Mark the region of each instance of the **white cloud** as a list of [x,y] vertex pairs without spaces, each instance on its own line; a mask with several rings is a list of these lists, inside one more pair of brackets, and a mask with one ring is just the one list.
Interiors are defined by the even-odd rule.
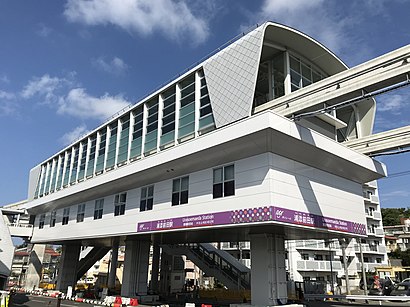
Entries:
[[110,61],[107,62],[103,57],[98,57],[100,58],[94,59],[92,60],[92,64],[99,69],[103,71],[117,75],[123,74],[128,68],[128,66],[121,58],[115,57]]
[[18,106],[15,102],[15,94],[1,90],[0,91],[0,116],[5,116],[9,115],[14,114],[18,107]]
[[339,52],[341,47],[345,42],[345,31],[347,26],[351,25],[351,20],[347,17],[335,18],[334,13],[329,7],[327,2],[323,0],[311,0],[307,1],[303,0],[265,0],[262,5],[260,11],[256,15],[257,21],[264,20],[272,20],[293,27],[310,35],[321,42],[330,49],[335,52]]
[[61,143],[65,146],[70,144],[72,143],[88,132],[88,131],[87,127],[84,124],[77,127],[71,131],[64,134],[60,139]]
[[49,36],[52,31],[52,29],[41,23],[38,26],[38,28],[36,32],[36,34],[40,36],[45,38]]
[[13,93],[8,92],[0,90],[0,100],[10,100],[15,98],[15,94]]
[[71,116],[83,119],[93,119],[104,120],[132,103],[122,97],[121,95],[113,96],[106,94],[100,97],[96,97],[88,94],[84,88],[79,87],[75,79],[75,71],[63,78],[57,77],[53,77],[47,74],[40,77],[35,77],[30,80],[20,93],[20,96],[25,99],[36,99],[41,104],[45,104],[52,108],[56,109],[57,113]]
[[4,83],[9,84],[10,82],[10,81],[7,75],[5,74],[1,74],[0,77],[0,81]]
[[68,0],[65,9],[64,14],[69,21],[82,23],[95,26],[100,25],[113,25],[131,33],[137,33],[141,35],[149,35],[155,32],[159,32],[169,39],[181,41],[183,38],[187,38],[195,44],[203,43],[209,35],[209,30],[208,21],[203,18],[194,15],[191,10],[184,1],[162,0],[149,1],[139,0],[123,0],[119,1],[103,0],[91,0],[87,1],[79,0]]
[[130,103],[121,96],[111,96],[107,94],[100,97],[95,97],[88,94],[84,88],[75,88],[70,90],[68,94],[64,97],[60,97],[59,101],[58,112],[60,114],[67,114],[79,118],[90,118],[102,120],[106,119],[117,112],[129,105]]
[[391,112],[394,114],[400,114],[400,112],[406,105],[409,101],[408,101],[410,98],[407,97],[399,94],[395,94],[393,95],[389,95],[384,98],[379,99],[377,105],[377,111],[384,112]]
[[31,79],[21,92],[21,96],[26,99],[33,98],[31,97],[38,96],[44,99],[43,103],[50,103],[55,101],[59,98],[57,92],[64,87],[70,85],[71,81],[65,78],[51,77],[47,74],[46,74],[41,77],[35,77]]

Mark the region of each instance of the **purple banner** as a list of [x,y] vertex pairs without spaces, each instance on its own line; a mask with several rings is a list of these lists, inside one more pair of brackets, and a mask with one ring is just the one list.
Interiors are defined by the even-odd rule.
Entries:
[[363,235],[366,234],[366,228],[364,224],[356,223],[348,221],[326,217],[309,213],[297,211],[271,206],[237,210],[205,214],[190,216],[166,219],[138,223],[137,228],[137,232],[147,232],[185,228],[200,227],[233,224],[253,223],[274,221],[291,224],[307,226],[316,228],[327,229]]

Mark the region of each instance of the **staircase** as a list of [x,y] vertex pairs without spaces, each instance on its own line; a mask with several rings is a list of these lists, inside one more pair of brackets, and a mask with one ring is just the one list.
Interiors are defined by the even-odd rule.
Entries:
[[227,252],[216,248],[212,244],[206,243],[200,244],[191,244],[169,245],[163,245],[161,246],[164,252],[170,255],[184,255],[209,276],[213,276],[223,283],[228,289],[250,289],[250,269],[241,263]]
[[84,257],[80,260],[77,269],[77,280],[78,280],[94,265],[97,261],[102,259],[108,252],[111,249],[108,247],[94,247],[92,248],[87,248],[84,253],[85,253]]

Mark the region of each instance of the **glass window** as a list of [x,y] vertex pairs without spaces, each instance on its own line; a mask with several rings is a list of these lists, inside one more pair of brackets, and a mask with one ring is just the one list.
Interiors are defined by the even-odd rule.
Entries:
[[134,158],[141,156],[142,144],[143,121],[143,111],[142,107],[139,107],[138,109],[133,112],[134,121],[133,128],[131,146],[131,151],[130,155],[131,159]]
[[77,223],[82,222],[84,221],[85,213],[85,204],[79,204],[77,208]]
[[70,176],[70,172],[72,153],[71,148],[70,150],[66,152],[66,158],[67,156],[65,170],[64,176],[63,185],[64,186],[68,185]]
[[115,194],[114,203],[114,216],[123,215],[125,214],[125,209],[126,203],[127,193],[121,193],[116,195]]
[[53,168],[52,174],[50,190],[50,192],[53,192],[55,190],[56,178],[57,173],[58,159],[54,159],[53,161],[53,165],[52,170]]
[[235,195],[235,190],[234,169],[234,165],[229,165],[223,167],[217,168],[213,170],[213,198],[217,198]]
[[68,224],[70,211],[70,208],[64,208],[63,213],[62,225],[64,225]]
[[181,94],[180,104],[179,123],[178,138],[186,137],[190,135],[194,132],[195,128],[195,74],[192,74],[183,80],[179,83]]
[[300,59],[294,56],[290,56],[290,65],[291,87],[291,91],[295,91],[303,87],[305,87],[315,82],[322,80],[324,77],[322,74],[314,70],[311,65],[304,62]]
[[52,211],[50,217],[50,227],[54,227],[56,223],[56,211]]
[[167,90],[162,93],[163,103],[162,121],[161,134],[161,138],[160,142],[161,146],[168,145],[166,144],[171,144],[174,142],[175,134],[175,99],[176,93],[174,85],[173,87]]
[[173,180],[172,197],[172,206],[178,205],[180,204],[184,204],[188,203],[188,198],[189,182],[189,178],[188,176],[176,179]]
[[153,205],[154,189],[154,185],[152,185],[150,186],[141,188],[140,210],[141,211],[153,210]]
[[204,73],[201,69],[198,74],[199,74],[200,82],[200,95],[199,126],[199,130],[211,130],[215,128],[214,119],[210,100]]
[[103,214],[104,200],[105,199],[100,199],[95,201],[94,218],[94,220],[98,219],[102,219]]
[[301,254],[302,260],[309,260],[309,255],[307,254]]
[[119,144],[118,153],[117,164],[120,164],[124,162],[128,159],[128,147],[129,141],[130,121],[130,114],[127,114],[120,119],[121,127],[120,137]]
[[82,142],[81,145],[82,151],[79,163],[80,163],[79,167],[78,180],[80,180],[84,178],[85,174],[86,163],[87,151],[88,146],[87,142]]
[[98,173],[102,171],[104,167],[105,153],[106,149],[107,129],[105,126],[99,133],[100,138],[99,139],[99,147],[97,157],[97,161],[96,166],[95,173]]
[[70,183],[72,183],[76,181],[77,177],[77,172],[79,160],[78,158],[79,150],[79,145],[78,145],[74,147],[73,158],[72,156],[73,164],[71,171],[71,176]]
[[39,218],[39,229],[45,228],[44,227],[45,219],[45,214],[41,214]]
[[146,131],[144,149],[144,153],[148,154],[157,149],[157,144],[158,122],[158,97],[155,97],[155,98],[145,104],[147,108]]
[[94,135],[90,137],[90,143],[89,158],[87,166],[87,171],[86,176],[88,177],[93,175],[94,171],[95,156],[96,152],[96,147],[97,139],[96,135]]
[[110,135],[108,143],[107,158],[106,165],[106,169],[109,169],[113,167],[115,163],[117,139],[118,123],[116,122],[109,126],[110,131]]

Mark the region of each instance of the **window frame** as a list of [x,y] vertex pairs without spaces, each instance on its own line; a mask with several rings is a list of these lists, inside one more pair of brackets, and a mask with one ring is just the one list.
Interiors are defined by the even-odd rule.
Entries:
[[69,221],[70,212],[70,208],[68,207],[69,208],[64,208],[63,210],[62,225],[67,225]]
[[[235,196],[235,164],[229,164],[219,167],[213,169],[213,199],[221,198],[231,196]],[[232,168],[232,178],[227,178],[227,169]],[[219,175],[216,173],[220,171]]]
[[[175,206],[183,204],[188,204],[189,196],[189,176],[182,176],[184,177],[177,178],[172,181],[172,187],[171,206]],[[185,179],[186,180],[186,184],[184,184]]]
[[[127,192],[123,192],[123,193],[116,194],[114,197],[114,216],[116,216],[125,215],[125,211],[127,198]],[[124,200],[122,200],[122,195],[124,198]]]
[[39,229],[43,229],[45,225],[45,216],[47,215],[43,214],[40,214],[39,219]]
[[55,210],[51,212],[50,218],[50,222],[49,226],[51,227],[55,227],[56,221],[57,210],[56,212]]
[[146,186],[141,188],[140,201],[140,212],[153,210],[154,190],[154,185],[149,185],[151,186]]
[[94,213],[94,220],[97,220],[102,219],[104,208],[104,198],[99,199],[95,200]]
[[78,224],[79,223],[84,222],[85,216],[85,208],[86,204],[84,202],[83,204],[79,204],[77,207],[77,216],[76,220]]

